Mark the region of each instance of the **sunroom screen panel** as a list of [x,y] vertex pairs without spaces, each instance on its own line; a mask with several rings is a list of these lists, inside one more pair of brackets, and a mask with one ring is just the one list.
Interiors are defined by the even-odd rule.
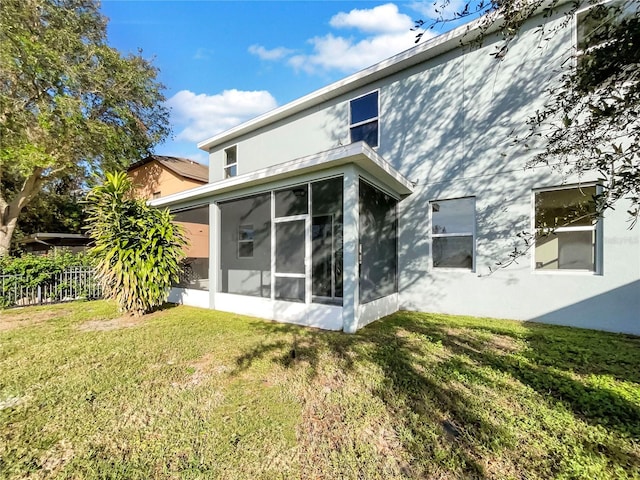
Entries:
[[[263,297],[269,297],[271,289],[271,217],[270,194],[268,193],[225,202],[219,204],[221,220],[220,245],[220,275],[218,288],[220,292]],[[247,245],[247,237],[246,233],[248,225],[252,226],[253,241],[251,250]]]
[[378,189],[360,180],[359,193],[359,205],[360,211],[359,220],[360,244],[359,285],[360,303],[366,303],[391,294],[397,292],[397,237],[396,200]]

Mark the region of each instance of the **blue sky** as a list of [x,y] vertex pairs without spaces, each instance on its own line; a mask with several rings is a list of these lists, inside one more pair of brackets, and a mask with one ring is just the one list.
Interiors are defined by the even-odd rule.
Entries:
[[[419,0],[403,3],[360,1],[169,1],[103,0],[101,10],[108,19],[108,43],[124,53],[142,51],[160,70],[160,80],[166,87],[167,105],[171,108],[172,138],[156,148],[156,153],[183,156],[204,163],[208,162],[207,154],[196,147],[197,142],[313,91],[414,45],[415,33],[409,30],[416,18],[427,19],[434,16],[433,0]],[[460,0],[452,0],[450,9],[460,5]]]

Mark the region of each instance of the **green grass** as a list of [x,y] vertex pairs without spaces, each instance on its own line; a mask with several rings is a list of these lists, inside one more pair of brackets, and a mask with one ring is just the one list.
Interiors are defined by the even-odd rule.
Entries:
[[531,323],[400,312],[351,335],[307,329],[218,312],[185,307],[168,308],[139,320],[119,319],[114,306],[102,301],[0,311],[0,478],[221,478],[225,479],[290,478],[570,479],[640,478],[640,338]]

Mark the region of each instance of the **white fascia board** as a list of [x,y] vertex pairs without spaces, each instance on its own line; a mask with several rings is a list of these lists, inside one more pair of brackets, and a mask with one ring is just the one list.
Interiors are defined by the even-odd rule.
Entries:
[[407,68],[459,46],[458,40],[465,34],[471,32],[472,24],[468,24],[436,37],[345,78],[313,92],[205,140],[197,144],[198,148],[208,152],[214,147],[240,136],[305,110],[372,82]]
[[149,201],[149,205],[155,207],[165,207],[181,203],[200,199],[229,192],[298,176],[352,163],[357,165],[385,184],[401,197],[411,194],[413,190],[413,184],[387,162],[373,149],[363,142],[359,142],[338,147],[333,149],[262,169],[253,172],[212,183]]
[[[197,144],[198,148],[208,152],[215,146],[228,142],[235,138],[288,117],[363,86],[423,62],[461,46],[463,38],[468,44],[478,38],[481,34],[485,35],[493,33],[501,27],[501,17],[494,11],[471,22],[428,40],[387,59],[347,77],[232,128],[211,137]],[[546,0],[538,6],[537,13],[541,12],[545,9],[553,6],[558,7],[571,0]],[[492,20],[491,15],[495,20],[489,29],[481,28],[484,23]]]

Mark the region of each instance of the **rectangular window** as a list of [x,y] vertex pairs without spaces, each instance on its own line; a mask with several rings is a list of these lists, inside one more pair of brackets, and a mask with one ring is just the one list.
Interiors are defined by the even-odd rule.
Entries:
[[475,196],[457,199],[430,201],[432,230],[432,254],[433,268],[457,268],[474,270],[475,234]]
[[536,240],[535,247],[535,269],[540,270],[579,270],[596,271],[597,260],[596,256],[598,236],[597,231],[598,222],[595,213],[595,205],[596,185],[588,186],[534,191]]
[[238,232],[238,258],[253,258],[254,232],[254,228],[252,224],[246,225],[240,225]]
[[224,176],[225,179],[233,177],[237,175],[237,146],[233,146],[228,148],[224,150],[225,155]]
[[377,147],[379,143],[379,135],[378,120],[379,114],[378,91],[375,91],[350,101],[350,132],[351,142],[365,141],[370,147]]
[[[637,2],[626,0],[613,0],[588,7],[576,13],[576,46],[579,68],[587,65],[594,60],[594,52],[606,47],[615,47],[616,38],[615,31],[620,24],[632,22],[637,14]],[[634,28],[630,24],[628,28]]]
[[161,197],[161,192],[159,191],[155,192],[153,192],[152,197],[152,199],[156,199]]

